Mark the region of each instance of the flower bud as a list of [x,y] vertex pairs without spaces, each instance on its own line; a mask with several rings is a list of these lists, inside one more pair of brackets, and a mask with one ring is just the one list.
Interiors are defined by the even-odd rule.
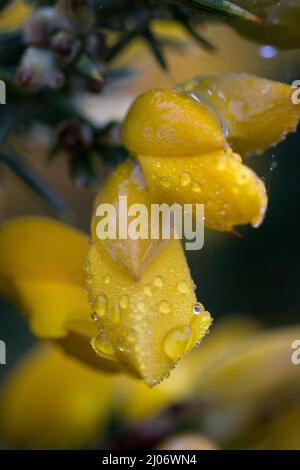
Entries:
[[58,140],[61,146],[65,149],[69,151],[73,151],[85,149],[91,146],[93,137],[92,133],[91,128],[86,125],[78,119],[74,119],[63,122],[58,130]]
[[71,62],[74,59],[80,48],[80,41],[73,36],[74,35],[67,31],[60,31],[52,38],[51,43],[51,48],[56,55],[61,59],[67,62]]
[[64,77],[62,72],[58,70],[53,54],[49,51],[35,48],[36,47],[30,47],[25,52],[23,56],[17,72],[17,82],[20,87],[32,91],[36,91],[45,87],[54,88],[58,88],[62,85]]
[[68,20],[57,12],[54,8],[49,7],[45,7],[37,10],[29,19],[25,25],[23,33],[25,42],[36,46],[43,47],[47,46],[51,35],[56,31],[63,29],[64,30],[72,30],[71,26]]

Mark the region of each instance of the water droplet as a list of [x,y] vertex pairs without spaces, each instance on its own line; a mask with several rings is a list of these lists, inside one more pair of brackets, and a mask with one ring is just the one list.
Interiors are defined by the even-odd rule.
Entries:
[[101,294],[97,296],[93,303],[93,309],[94,309],[96,314],[100,317],[105,315],[106,314],[107,306],[107,299],[105,295]]
[[189,337],[191,332],[190,327],[186,326],[174,328],[167,333],[164,339],[164,350],[166,354],[170,359],[174,361],[177,359],[185,352]]
[[91,340],[91,345],[94,350],[97,354],[106,356],[110,356],[114,354],[114,349],[110,342],[104,337],[102,335],[98,335]]
[[171,185],[171,179],[168,177],[161,177],[160,182],[161,185],[165,187],[170,187]]
[[165,301],[161,301],[158,306],[159,311],[164,314],[170,313],[171,309],[171,306],[169,302]]
[[231,155],[232,160],[233,160],[239,163],[242,163],[242,159],[240,155],[236,153],[233,152]]
[[198,315],[204,312],[205,310],[204,306],[199,302],[196,302],[194,306],[194,307],[193,311],[195,315]]
[[98,324],[100,319],[100,318],[97,314],[96,312],[93,312],[91,315],[92,320],[96,323]]
[[199,343],[201,340],[206,334],[212,322],[212,319],[209,313],[210,312],[205,311],[203,314],[199,315],[194,315],[193,318],[190,323],[190,327],[193,334],[193,336],[194,340],[192,344],[189,340],[188,348],[191,348],[195,346],[195,344]]
[[237,180],[237,182],[242,185],[246,183],[248,179],[248,173],[244,172],[242,172],[238,175]]
[[180,184],[184,187],[185,187],[191,184],[192,180],[192,179],[191,175],[187,172],[184,172],[180,174]]
[[138,312],[139,310],[141,313],[145,313],[145,304],[143,302],[139,302],[137,305]]
[[148,285],[147,284],[144,288],[144,292],[147,297],[152,297],[153,294],[152,291],[151,287]]
[[120,305],[118,304],[116,304],[112,312],[111,317],[112,322],[115,324],[119,323],[119,322],[121,318],[121,312]]
[[189,291],[189,286],[187,282],[183,281],[181,282],[177,285],[177,289],[180,293],[185,294],[187,294]]
[[103,279],[105,284],[109,284],[111,280],[111,277],[109,275],[105,275]]
[[121,295],[121,296],[119,300],[119,306],[122,308],[120,309],[124,309],[124,310],[128,308],[129,303],[129,299],[127,295],[125,294]]
[[196,193],[202,192],[201,191],[201,185],[199,183],[195,182],[193,182],[192,185],[192,191]]
[[160,288],[162,288],[164,284],[163,278],[160,276],[156,276],[154,279],[153,284],[154,282],[155,287]]

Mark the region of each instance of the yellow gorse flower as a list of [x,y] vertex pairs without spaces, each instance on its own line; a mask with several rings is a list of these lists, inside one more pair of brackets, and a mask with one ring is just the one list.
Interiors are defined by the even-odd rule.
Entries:
[[[99,333],[92,341],[92,346],[101,359],[113,364],[120,364],[150,385],[158,384],[169,372],[177,361],[184,353],[193,348],[206,333],[211,323],[211,316],[201,308],[199,312],[194,292],[194,288],[181,244],[179,240],[131,240],[98,240],[96,233],[96,217],[93,217],[92,230],[94,243],[90,250],[86,265],[89,297],[98,327]],[[96,206],[103,201],[117,204],[119,193],[128,195],[128,204],[132,201],[149,206],[154,201],[145,185],[140,169],[129,160],[117,169],[96,201]]]
[[243,74],[226,74],[196,79],[184,85],[180,90],[158,89],[147,92],[136,99],[128,113],[123,126],[124,143],[141,164],[149,190],[157,202],[205,204],[205,223],[207,227],[228,232],[236,225],[250,223],[256,227],[261,223],[267,206],[267,198],[264,183],[243,163],[239,154],[260,153],[284,138],[287,133],[295,130],[300,116],[300,107],[292,104],[292,88],[286,85]]
[[138,162],[128,160],[114,172],[96,199],[92,223],[92,243],[90,247],[87,237],[61,223],[33,218],[16,219],[5,224],[0,231],[0,290],[19,305],[27,316],[32,330],[38,337],[57,340],[67,352],[102,370],[111,371],[125,371],[153,387],[168,375],[181,357],[200,343],[211,325],[211,316],[195,298],[194,287],[180,242],[175,239],[167,240],[101,240],[97,235],[97,206],[101,203],[109,203],[116,206],[121,195],[126,195],[129,202],[143,203],[147,207],[158,202],[205,203],[205,223],[209,227],[221,230],[231,230],[234,225],[248,223],[259,225],[266,209],[267,199],[264,184],[242,161],[236,151],[244,154],[262,151],[279,141],[296,127],[300,114],[300,109],[291,102],[292,87],[246,75],[230,74],[196,80],[182,86],[182,90],[153,90],[139,97],[130,110],[124,123],[124,142]]

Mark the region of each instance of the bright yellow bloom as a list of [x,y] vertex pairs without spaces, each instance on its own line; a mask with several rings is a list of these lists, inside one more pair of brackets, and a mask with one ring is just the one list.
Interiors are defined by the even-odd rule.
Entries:
[[95,371],[66,356],[57,349],[46,347],[39,347],[24,358],[10,375],[1,393],[1,438],[6,440],[9,444],[22,449],[63,449],[80,448],[92,443],[92,439],[101,436],[103,428],[111,410],[113,398],[112,392],[113,382],[108,376]]
[[[193,285],[180,241],[172,239],[164,242],[151,258],[149,265],[145,264],[144,256],[136,258],[139,265],[144,264],[138,275],[130,270],[138,264],[131,262],[131,253],[139,253],[139,245],[135,244],[133,252],[129,246],[132,240],[126,240],[124,251],[119,251],[119,240],[105,253],[103,241],[97,240],[93,229],[93,237],[97,243],[92,245],[88,254],[88,242],[86,237],[62,224],[41,219],[25,218],[7,223],[0,231],[0,255],[3,260],[0,269],[0,288],[6,296],[17,302],[27,315],[31,329],[38,337],[56,339],[70,353],[103,370],[115,371],[122,370],[143,379],[148,385],[155,385],[168,375],[179,359],[205,336],[212,321],[209,313],[202,308],[198,309]],[[130,195],[129,201],[150,203],[152,199],[145,187],[140,188],[140,181],[135,179],[141,170],[128,160],[118,168],[103,193],[105,201],[114,202],[120,187]],[[86,279],[84,281],[84,261],[86,257]],[[85,289],[85,283],[88,290],[90,307]],[[142,243],[141,255],[146,252]],[[103,200],[101,194],[97,203]]]
[[300,118],[300,106],[293,104],[292,95],[295,90],[289,85],[249,75],[245,73],[228,73],[203,77],[184,84],[183,89],[196,95],[199,99],[210,104],[219,115],[227,134],[227,139],[230,145],[234,150],[242,155],[261,154],[271,146],[283,140],[287,134],[295,131]]
[[[228,127],[229,142],[250,151],[256,134],[256,144],[261,149],[279,140],[297,124],[298,112],[289,113],[290,106],[283,106],[289,96],[290,87],[241,75],[239,79],[247,91],[240,90],[240,111],[237,96],[229,87],[230,80],[239,88],[238,78],[219,77],[193,82],[192,92],[203,98],[205,105],[179,91],[152,91],[140,97],[130,110],[124,125],[125,144],[136,154],[141,166],[128,160],[116,170],[96,199],[92,224],[92,243],[89,248],[87,237],[59,223],[42,219],[25,218],[9,222],[0,230],[0,290],[21,307],[27,316],[32,331],[39,337],[58,341],[66,351],[102,370],[113,371],[125,371],[152,386],[167,377],[180,358],[200,343],[211,325],[211,316],[195,298],[194,287],[180,242],[176,240],[149,239],[135,240],[131,237],[105,240],[99,238],[97,205],[108,203],[117,209],[121,196],[127,196],[127,204],[138,203],[150,208],[151,204],[162,201],[205,204],[206,225],[221,230],[230,230],[234,224],[250,222],[258,226],[263,216],[266,204],[265,186],[252,171],[242,164],[240,157],[231,150],[222,132],[220,120]],[[266,99],[261,99],[261,107],[253,107],[251,101],[258,100],[259,93],[265,93],[272,102],[268,109]],[[271,130],[264,123],[271,112],[276,121]],[[225,98],[220,105],[216,97],[223,93]]]
[[[89,296],[99,331],[92,344],[97,354],[109,363],[120,364],[150,385],[155,385],[168,375],[180,357],[195,346],[207,332],[212,320],[208,312],[198,312],[195,308],[196,301],[193,285],[180,241],[175,239],[167,240],[135,240],[131,239],[110,241],[97,239],[96,230],[97,217],[94,217],[92,233],[95,243],[90,250],[87,263],[87,273]],[[96,200],[96,206],[103,201],[115,203],[120,195],[129,195],[128,204],[134,201],[149,207],[153,201],[145,185],[139,168],[129,160],[118,168],[104,190]]]
[[[141,164],[148,187],[154,199],[159,202],[205,204],[205,223],[207,227],[223,231],[230,231],[234,225],[250,223],[256,227],[261,223],[266,209],[267,197],[263,182],[247,167],[243,164],[240,156],[233,152],[252,153],[262,152],[271,145],[284,138],[287,133],[295,130],[300,116],[300,107],[293,104],[291,100],[293,89],[286,85],[245,75],[226,74],[192,81],[186,84],[180,90],[152,90],[141,95],[133,104],[128,113],[123,126],[124,143]],[[232,151],[228,144],[234,146]]]

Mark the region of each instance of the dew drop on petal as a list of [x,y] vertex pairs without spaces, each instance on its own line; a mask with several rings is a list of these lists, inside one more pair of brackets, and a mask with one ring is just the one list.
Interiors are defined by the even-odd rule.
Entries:
[[100,318],[97,314],[96,312],[93,312],[91,316],[92,320],[96,323],[99,323]]
[[125,294],[121,295],[121,296],[119,300],[119,306],[124,310],[128,308],[129,303],[129,299],[127,295]]
[[103,279],[105,284],[109,284],[111,280],[111,277],[109,275],[105,275]]
[[164,300],[165,301],[161,301],[158,306],[159,311],[164,314],[170,313],[171,309],[171,307],[170,303]]
[[160,184],[164,187],[170,187],[171,185],[171,179],[167,177],[161,177],[160,182]]
[[199,302],[196,302],[194,306],[194,307],[193,311],[195,315],[198,315],[204,312],[205,310],[204,306]]
[[184,172],[180,174],[180,182],[181,186],[185,187],[191,184],[192,180],[192,179],[191,175],[187,172]]
[[189,290],[189,285],[184,281],[180,282],[177,286],[177,290],[181,293],[184,294],[188,294]]
[[186,326],[181,326],[183,327],[178,327],[174,328],[167,333],[164,339],[164,350],[167,356],[173,361],[177,360],[185,351],[189,338],[191,332],[190,327]]
[[152,291],[151,287],[148,285],[147,284],[144,288],[144,292],[147,297],[152,297],[153,294]]
[[102,335],[95,336],[97,337],[92,338],[91,343],[92,347],[96,353],[96,354],[103,355],[113,355],[114,353],[114,349],[113,347],[105,337],[102,337]]
[[121,309],[119,304],[116,304],[111,314],[111,319],[114,324],[120,323],[119,322],[121,318]]
[[195,182],[193,182],[192,185],[192,191],[196,193],[202,192],[201,191],[201,185],[199,183]]
[[139,302],[137,305],[137,308],[139,312],[144,313],[145,313],[145,304],[143,302]]
[[164,284],[163,278],[161,276],[157,276],[155,277],[153,282],[155,287],[160,288],[162,288]]
[[106,314],[107,306],[107,299],[105,295],[101,294],[97,296],[93,303],[93,309],[98,316],[100,317],[105,315]]
[[238,176],[237,180],[238,184],[242,185],[247,183],[248,177],[249,179],[248,173],[244,172],[241,172]]

